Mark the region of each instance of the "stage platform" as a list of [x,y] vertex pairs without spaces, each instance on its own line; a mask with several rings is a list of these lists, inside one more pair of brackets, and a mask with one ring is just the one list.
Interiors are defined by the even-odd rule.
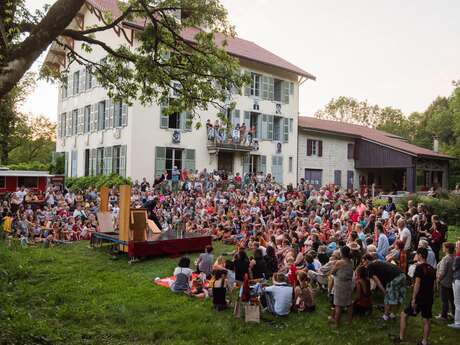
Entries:
[[154,234],[150,233],[147,241],[123,241],[119,240],[118,233],[105,233],[97,232],[93,234],[91,241],[92,246],[99,242],[111,242],[115,244],[123,245],[128,247],[128,255],[131,257],[148,257],[164,255],[173,256],[178,256],[183,253],[203,251],[206,246],[212,244],[212,237],[191,233],[184,233],[173,231],[168,231],[160,234]]

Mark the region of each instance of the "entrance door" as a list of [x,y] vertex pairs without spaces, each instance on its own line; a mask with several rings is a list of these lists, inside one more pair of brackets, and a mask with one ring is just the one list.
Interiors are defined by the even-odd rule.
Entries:
[[218,170],[220,171],[224,171],[228,174],[233,174],[233,166],[234,154],[231,152],[219,152],[218,157]]

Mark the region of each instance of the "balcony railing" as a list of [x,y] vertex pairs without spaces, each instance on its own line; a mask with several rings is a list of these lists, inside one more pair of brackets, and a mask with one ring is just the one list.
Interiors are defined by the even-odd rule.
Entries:
[[230,134],[226,132],[222,131],[216,131],[213,127],[207,129],[208,150],[213,151],[228,151],[249,152],[254,150],[258,150],[258,140],[253,138],[253,135],[250,133],[246,133],[242,136],[239,130],[237,134],[236,131],[230,131]]

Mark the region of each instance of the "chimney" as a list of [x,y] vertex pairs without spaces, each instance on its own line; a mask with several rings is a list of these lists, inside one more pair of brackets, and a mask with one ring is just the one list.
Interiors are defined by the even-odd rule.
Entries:
[[439,141],[437,137],[434,137],[433,140],[433,151],[435,152],[439,152]]

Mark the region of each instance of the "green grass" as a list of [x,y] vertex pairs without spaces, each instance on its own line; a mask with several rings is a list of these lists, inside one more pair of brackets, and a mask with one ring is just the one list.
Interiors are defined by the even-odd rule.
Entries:
[[[210,300],[202,301],[171,293],[168,289],[152,285],[151,280],[158,276],[163,277],[171,274],[177,260],[166,258],[148,260],[134,265],[129,265],[125,256],[113,261],[105,250],[88,248],[88,244],[83,242],[52,248],[6,248],[4,244],[0,243],[0,344],[184,344],[271,344],[338,344],[342,345],[369,344],[379,345],[390,344],[387,334],[397,334],[398,322],[383,323],[380,319],[381,313],[377,310],[371,318],[356,318],[351,329],[344,324],[340,330],[332,330],[327,323],[329,308],[324,294],[317,296],[317,311],[312,314],[293,314],[286,318],[278,319],[273,323],[247,324],[241,320],[233,318],[231,311],[219,312],[212,310]],[[433,325],[432,344],[445,345],[458,344],[459,333],[447,328],[445,324],[435,321]],[[410,319],[408,337],[410,343],[417,343],[421,333],[421,319]],[[229,249],[219,244],[215,244],[217,254]],[[455,228],[451,235],[452,240],[460,235],[460,228]],[[433,313],[439,313],[439,297]]]

